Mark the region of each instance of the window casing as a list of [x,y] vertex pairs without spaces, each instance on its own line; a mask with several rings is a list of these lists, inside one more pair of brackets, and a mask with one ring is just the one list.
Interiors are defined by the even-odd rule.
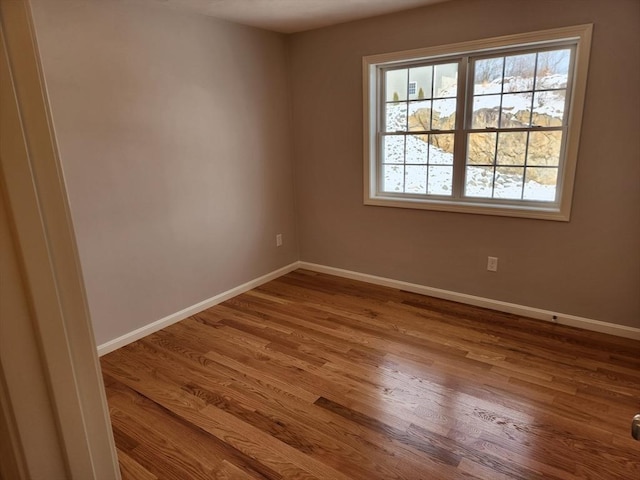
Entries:
[[365,204],[562,220],[569,219],[592,25],[585,25],[423,49],[363,57],[365,143],[364,150]]

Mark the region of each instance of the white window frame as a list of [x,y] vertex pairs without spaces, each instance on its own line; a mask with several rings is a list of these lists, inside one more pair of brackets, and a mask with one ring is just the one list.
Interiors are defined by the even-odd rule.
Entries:
[[[571,209],[587,78],[588,65],[593,25],[588,24],[478,40],[447,45],[367,56],[363,57],[364,151],[364,204],[391,207],[434,210],[479,214],[531,218],[569,222]],[[384,192],[379,188],[381,109],[381,72],[390,66],[412,62],[431,62],[469,55],[498,54],[517,48],[544,48],[561,42],[575,46],[575,57],[572,69],[569,73],[567,108],[566,113],[567,129],[563,139],[564,146],[559,169],[556,200],[552,202],[475,198],[460,196],[454,198],[390,193]],[[454,182],[461,182],[464,174],[465,159],[460,157],[457,147],[454,156]],[[466,65],[459,73],[459,92],[473,83],[466,78]],[[462,112],[456,126],[456,130],[464,130],[463,120],[470,112]]]

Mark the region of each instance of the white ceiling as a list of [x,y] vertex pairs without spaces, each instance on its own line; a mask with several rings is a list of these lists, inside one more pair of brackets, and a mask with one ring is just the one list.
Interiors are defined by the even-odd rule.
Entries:
[[134,2],[161,5],[171,8],[196,12],[243,24],[284,33],[292,33],[374,16],[410,9],[447,0],[134,0]]

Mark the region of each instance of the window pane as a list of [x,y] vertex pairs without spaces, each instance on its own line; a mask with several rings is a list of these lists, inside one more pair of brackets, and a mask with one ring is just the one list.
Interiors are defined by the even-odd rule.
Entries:
[[431,113],[431,100],[424,101],[409,102],[409,131],[426,131],[431,129],[430,125]]
[[445,165],[453,165],[454,138],[454,134],[433,134],[429,136],[429,164],[432,165],[436,164]]
[[474,97],[474,100],[472,116],[472,128],[476,129],[489,127],[490,128],[497,128],[498,126],[501,95],[488,95],[486,96]]
[[565,106],[566,90],[557,90],[553,91],[536,92],[534,96],[533,123],[538,126],[561,126],[563,122]]
[[468,153],[467,164],[484,165],[493,165],[496,151],[496,142],[497,134],[493,132],[488,133],[471,133],[468,137]]
[[536,84],[536,90],[560,88],[566,88],[571,55],[571,49],[563,49],[538,53],[538,60]]
[[435,79],[434,92],[434,98],[455,97],[457,96],[457,82],[458,64],[456,63],[448,64],[436,65],[434,75]]
[[428,99],[432,98],[432,86],[433,66],[423,66],[421,67],[409,68],[409,82],[415,82],[416,87],[415,94],[410,94],[409,99]]
[[507,94],[503,96],[502,103],[502,114],[500,120],[500,128],[516,128],[529,127],[531,121],[532,93],[517,93],[515,94]]
[[404,101],[400,103],[390,103],[386,104],[386,108],[385,123],[387,132],[406,131],[407,125],[407,105]]
[[450,122],[452,130],[455,126],[455,115],[457,107],[457,101],[454,97],[450,99],[440,99],[434,100],[433,105],[434,110],[440,115],[440,118],[449,118],[452,120]]
[[383,136],[383,148],[384,154],[383,163],[404,163],[404,146],[405,140],[404,136],[400,135],[394,135],[390,136]]
[[524,194],[523,198],[526,200],[549,201],[555,201],[558,168],[537,168],[533,167],[526,170],[526,181],[524,187]]
[[433,100],[433,106],[432,129],[437,130],[455,130],[455,121],[456,99],[450,99]]
[[383,181],[382,190],[385,192],[403,192],[404,188],[404,165],[383,165]]
[[474,64],[474,95],[494,93],[500,93],[502,90],[502,80],[504,57],[500,57],[496,58],[477,60]]
[[536,55],[535,53],[520,55],[513,55],[505,58],[505,67],[504,92],[517,92],[532,91],[534,86]]
[[469,166],[466,168],[465,189],[465,196],[475,197],[490,198],[492,195],[493,179],[493,167],[485,167]]
[[501,165],[524,165],[527,145],[527,132],[500,132],[498,136],[497,164]]
[[385,74],[385,82],[386,90],[385,97],[387,102],[395,102],[405,100],[407,99],[407,95],[408,69],[400,69],[398,70],[388,70]]
[[428,145],[427,141],[428,137],[427,135],[406,135],[406,158],[405,160],[407,164],[424,164],[428,163]]
[[560,155],[562,139],[562,131],[538,131],[530,133],[527,157],[527,166],[558,166]]
[[436,166],[430,165],[428,170],[429,174],[428,181],[428,193],[434,195],[446,195],[450,196],[452,193],[452,182],[453,166]]
[[405,192],[408,193],[425,194],[427,190],[426,188],[427,182],[427,166],[405,166]]
[[524,168],[514,167],[497,167],[495,172],[494,189],[494,198],[521,199],[522,197],[522,189],[524,177]]

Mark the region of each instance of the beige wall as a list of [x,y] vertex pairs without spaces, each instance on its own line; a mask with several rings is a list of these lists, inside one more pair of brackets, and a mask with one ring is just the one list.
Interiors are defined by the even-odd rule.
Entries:
[[[455,0],[444,4],[294,35],[290,40],[292,69],[297,202],[301,260],[412,282],[424,285],[631,326],[640,327],[640,143],[637,136],[640,129],[640,3],[636,0]],[[594,23],[592,51],[571,221],[566,223],[464,214],[362,206],[362,105],[361,56],[584,23]],[[499,273],[486,272],[486,256],[499,256]]]
[[[284,36],[173,10],[97,0],[32,0],[37,35],[67,187],[97,343],[102,344],[292,262],[298,258],[294,221],[289,99]],[[275,234],[284,234],[284,247],[275,248]]]

